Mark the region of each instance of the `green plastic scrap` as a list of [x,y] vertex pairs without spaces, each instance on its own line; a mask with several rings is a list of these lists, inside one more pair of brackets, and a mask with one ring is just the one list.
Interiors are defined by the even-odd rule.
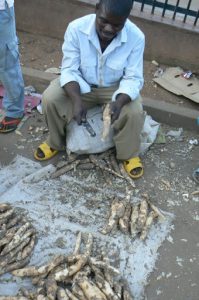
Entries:
[[162,129],[161,126],[160,126],[158,130],[156,139],[155,139],[154,143],[159,144],[165,144],[166,143],[166,139],[165,134]]

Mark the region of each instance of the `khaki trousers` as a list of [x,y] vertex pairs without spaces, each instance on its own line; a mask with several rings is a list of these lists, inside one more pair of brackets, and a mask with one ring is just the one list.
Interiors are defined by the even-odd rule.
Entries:
[[[49,86],[44,92],[42,98],[42,107],[49,130],[49,134],[47,142],[51,148],[58,150],[65,150],[66,144],[67,125],[73,117],[73,104],[71,99],[66,94],[63,88],[61,88],[59,78],[53,80]],[[116,149],[116,155],[119,160],[126,160],[138,155],[140,146],[140,136],[144,121],[144,116],[141,96],[135,100],[125,105],[122,109],[119,118],[113,123],[114,133],[114,141]],[[86,94],[82,94],[82,99],[85,105],[88,109],[93,107],[97,104],[104,104],[109,102],[116,88],[117,87],[110,87],[106,88],[92,88],[91,92]]]

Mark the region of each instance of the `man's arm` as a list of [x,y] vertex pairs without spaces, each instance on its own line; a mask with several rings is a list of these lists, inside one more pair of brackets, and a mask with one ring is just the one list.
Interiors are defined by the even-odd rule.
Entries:
[[144,36],[143,34],[137,42],[128,59],[128,63],[127,66],[124,71],[124,75],[120,82],[118,90],[116,90],[112,97],[111,109],[112,115],[112,122],[114,122],[119,116],[121,110],[123,106],[131,101],[134,101],[139,95],[139,93],[143,85],[143,57],[145,42]]
[[77,121],[78,125],[79,125],[86,120],[86,115],[87,111],[83,103],[81,98],[80,87],[78,83],[74,81],[71,81],[63,86],[63,88],[66,93],[72,101],[74,105],[73,108],[73,118]]
[[135,46],[132,50],[131,53],[128,58],[127,62],[127,66],[124,71],[124,74],[120,82],[119,87],[115,92],[112,97],[112,101],[116,101],[117,98],[118,100],[118,95],[121,94],[127,94],[132,101],[136,99],[139,95],[141,89],[142,89],[144,81],[143,76],[143,57],[145,42],[144,35],[141,35],[137,41]]
[[74,26],[70,24],[69,24],[64,37],[64,42],[62,48],[63,55],[60,80],[61,87],[64,87],[67,83],[76,81],[79,85],[80,91],[82,93],[86,93],[90,92],[90,87],[88,83],[86,82],[82,76],[81,72],[79,71],[80,63],[80,52],[79,43],[76,31]]
[[79,43],[76,31],[74,26],[69,25],[66,31],[64,38],[64,42],[62,47],[63,55],[60,82],[61,86],[72,101],[74,105],[73,110],[73,117],[79,125],[86,119],[86,109],[82,102],[81,95],[82,92],[90,92],[90,87],[87,83],[83,78],[81,72],[79,71],[80,61],[80,52]]
[[128,103],[131,102],[131,98],[126,94],[118,94],[116,100],[117,101],[111,102],[111,120],[112,124],[115,120],[117,120],[120,114],[122,107]]

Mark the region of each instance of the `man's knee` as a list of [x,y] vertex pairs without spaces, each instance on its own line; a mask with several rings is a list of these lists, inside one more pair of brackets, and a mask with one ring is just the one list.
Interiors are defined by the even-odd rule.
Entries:
[[139,99],[134,101],[133,101],[126,105],[125,105],[123,113],[127,118],[138,118],[136,117],[140,118],[143,114],[143,110],[142,103]]
[[43,92],[42,97],[42,105],[45,106],[50,106],[54,105],[57,101],[57,94],[52,91],[51,86],[50,86]]
[[42,98],[42,103],[44,103],[44,105],[49,105],[47,106],[53,105],[58,102],[58,100],[62,99],[64,95],[64,93],[60,85],[59,78],[53,80],[47,88],[43,93]]

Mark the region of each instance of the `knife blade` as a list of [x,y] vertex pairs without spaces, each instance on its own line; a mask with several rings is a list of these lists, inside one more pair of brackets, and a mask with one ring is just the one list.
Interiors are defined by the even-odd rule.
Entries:
[[96,134],[94,130],[88,121],[84,121],[83,123],[82,121],[82,124],[87,131],[90,135],[92,137],[96,136]]

